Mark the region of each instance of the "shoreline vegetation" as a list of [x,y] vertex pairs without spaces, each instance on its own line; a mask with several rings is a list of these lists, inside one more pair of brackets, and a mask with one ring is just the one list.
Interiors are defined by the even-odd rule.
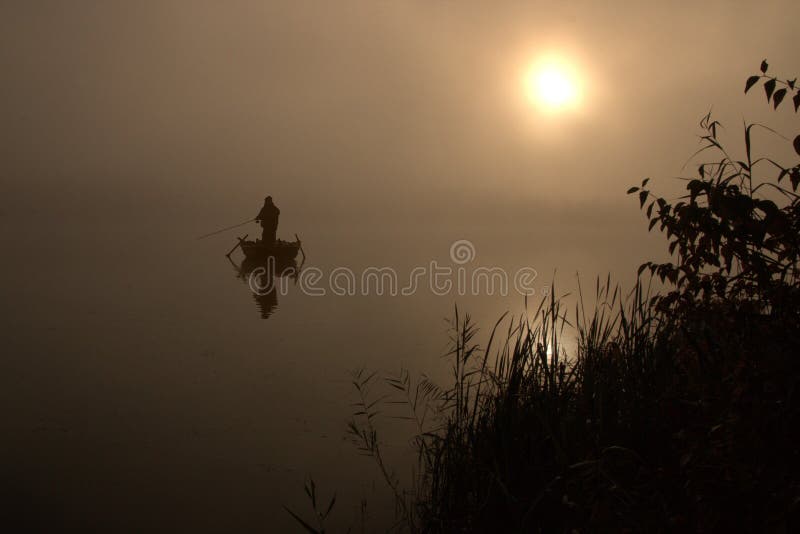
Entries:
[[[731,157],[716,134],[720,124],[708,115],[702,119],[702,155],[711,155],[686,182],[686,195],[673,201],[656,196],[645,181],[627,192],[637,196],[651,227],[664,233],[673,262],[642,264],[638,283],[627,295],[609,279],[596,281],[594,309],[584,307],[581,284],[577,308],[566,310],[553,291],[528,318],[499,318],[484,348],[476,344],[477,325],[456,309],[451,325],[452,382],[444,388],[405,370],[391,378],[360,370],[352,377],[358,400],[347,431],[361,453],[371,457],[395,499],[397,519],[393,532],[800,532],[800,308],[800,163],[781,164],[765,157],[753,158],[750,133],[761,125],[744,125],[745,145],[742,160]],[[384,459],[377,421],[398,409],[416,426],[417,468],[407,489]],[[794,81],[772,77],[764,60],[759,74],[747,78],[745,92],[762,84],[768,103],[777,110],[786,96],[798,112],[800,93]],[[286,509],[307,532],[322,532],[336,501],[318,502],[313,481],[305,488],[314,508],[313,517]],[[573,330],[578,339],[576,353],[568,355],[561,342]],[[662,282],[664,289],[651,293],[647,279]],[[792,142],[800,156],[800,134]],[[375,394],[388,387],[391,397]]]

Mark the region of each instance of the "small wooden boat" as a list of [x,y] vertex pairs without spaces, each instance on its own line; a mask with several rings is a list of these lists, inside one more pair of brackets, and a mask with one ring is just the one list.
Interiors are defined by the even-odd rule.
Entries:
[[238,238],[240,247],[248,260],[262,261],[272,257],[278,262],[287,262],[295,259],[299,251],[302,251],[301,240],[296,236],[296,241],[286,241],[278,239],[274,244],[265,244],[260,240],[247,240],[246,237],[242,238]]

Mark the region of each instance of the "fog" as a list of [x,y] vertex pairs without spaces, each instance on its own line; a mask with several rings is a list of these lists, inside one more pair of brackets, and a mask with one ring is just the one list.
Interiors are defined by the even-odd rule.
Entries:
[[[70,218],[90,215],[136,217],[150,206],[197,220],[199,229],[245,218],[267,191],[310,226],[334,222],[407,224],[408,219],[434,224],[461,219],[490,224],[498,218],[536,225],[532,210],[634,220],[638,215],[623,191],[644,176],[672,178],[697,146],[696,123],[712,106],[738,143],[741,119],[767,120],[773,128],[788,130],[791,113],[767,113],[761,99],[742,95],[743,81],[767,56],[776,71],[789,75],[799,69],[790,40],[799,8],[790,2],[748,4],[730,2],[602,5],[588,2],[552,3],[310,2],[9,2],[2,7],[2,152],[4,189],[16,222],[27,214],[57,213]],[[519,76],[542,49],[563,52],[579,67],[587,87],[584,108],[568,117],[541,117],[526,99]]]
[[[345,527],[375,477],[341,435],[350,409],[348,373],[357,367],[397,371],[399,365],[440,379],[447,336],[442,321],[459,304],[487,327],[505,311],[521,312],[521,295],[374,297],[309,297],[296,291],[262,305],[223,256],[235,243],[234,236],[261,233],[254,224],[201,241],[197,236],[253,218],[268,194],[282,210],[278,237],[302,236],[308,267],[392,266],[402,276],[434,259],[447,263],[451,242],[466,238],[478,248],[475,265],[538,269],[537,290],[547,286],[558,271],[560,291],[574,291],[574,272],[631,282],[641,261],[665,256],[664,237],[648,233],[646,220],[626,190],[648,175],[656,192],[674,199],[696,167],[686,161],[700,147],[698,121],[710,110],[726,126],[721,135],[735,153],[743,149],[742,121],[760,121],[790,139],[799,132],[789,100],[777,112],[767,107],[760,86],[744,96],[744,82],[768,57],[771,73],[788,79],[800,72],[796,48],[798,2],[441,2],[49,1],[0,3],[0,241],[5,261],[0,263],[1,425],[8,436],[1,446],[0,495],[15,510],[33,510],[45,523],[87,530],[141,531],[173,525],[200,531],[287,529],[293,525],[282,504],[301,509],[303,476],[310,473],[340,495],[338,526]],[[545,114],[528,98],[523,77],[542,53],[559,53],[580,73],[584,95],[579,110]],[[792,154],[790,141],[758,129],[754,152],[782,158]],[[371,500],[372,515],[390,518],[393,503]]]

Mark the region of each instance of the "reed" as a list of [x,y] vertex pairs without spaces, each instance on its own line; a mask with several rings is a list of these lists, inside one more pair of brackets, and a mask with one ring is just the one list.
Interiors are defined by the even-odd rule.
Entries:
[[[580,283],[578,304],[569,313],[553,293],[524,318],[501,317],[489,333],[485,348],[478,345],[479,331],[470,317],[455,309],[451,324],[451,377],[447,386],[438,386],[425,376],[415,377],[406,369],[391,377],[357,370],[352,380],[358,398],[348,432],[362,454],[372,458],[395,499],[397,522],[390,531],[427,532],[531,531],[536,532],[630,531],[634,532],[791,530],[800,516],[800,458],[795,439],[800,417],[797,395],[800,375],[798,324],[764,321],[764,317],[732,302],[720,302],[676,315],[653,306],[649,288],[639,281],[627,295],[609,279],[595,283],[592,309],[587,310]],[[377,422],[388,418],[409,420],[415,429],[411,440],[417,452],[417,464],[407,488],[385,460]],[[566,353],[564,339],[578,338],[574,354]]]
[[[661,532],[671,530],[762,530],[795,522],[800,485],[796,484],[800,463],[793,436],[798,419],[796,337],[786,337],[786,325],[753,326],[750,313],[719,302],[716,309],[677,317],[653,307],[648,289],[640,282],[625,296],[616,285],[598,280],[595,286],[595,307],[587,314],[581,289],[579,303],[570,315],[553,295],[541,301],[531,317],[501,318],[491,331],[486,348],[478,346],[476,324],[456,310],[451,325],[452,381],[442,389],[423,376],[416,380],[405,370],[393,378],[359,372],[358,391],[375,390],[382,379],[395,396],[362,396],[349,429],[362,452],[374,458],[396,499],[400,529],[413,532],[539,531],[544,532],[602,531]],[[375,419],[391,413],[415,422],[418,463],[411,489],[402,489],[395,474],[385,466]],[[577,333],[577,353],[568,356],[562,343],[568,333]],[[406,414],[391,412],[401,405]]]
[[[667,293],[654,293],[641,277],[627,294],[609,278],[596,280],[592,308],[584,306],[584,290],[578,282],[578,304],[570,312],[553,291],[529,314],[519,318],[501,317],[491,330],[485,347],[480,346],[477,325],[456,308],[451,323],[451,378],[443,387],[422,376],[416,379],[406,370],[388,378],[358,370],[352,381],[359,397],[348,430],[361,452],[373,458],[396,501],[399,531],[428,532],[800,532],[800,447],[796,444],[800,418],[800,222],[800,164],[782,166],[767,158],[751,158],[751,126],[745,126],[745,161],[733,161],[717,135],[718,123],[708,115],[702,120],[704,149],[717,151],[720,161],[699,165],[697,178],[687,181],[687,196],[674,204],[650,191],[647,179],[628,193],[636,194],[652,228],[658,226],[666,235],[675,263],[646,263],[638,270],[667,285]],[[387,414],[414,422],[418,465],[406,489],[385,460],[376,421]],[[748,79],[747,90],[763,79],[770,99],[776,79],[766,75],[766,61],[759,74]],[[573,354],[567,354],[565,341],[572,334],[578,341]],[[772,179],[757,168],[766,162],[777,169]],[[767,189],[766,184],[781,197],[775,201],[758,196]],[[381,383],[394,394],[377,395]],[[800,155],[800,135],[793,144]]]

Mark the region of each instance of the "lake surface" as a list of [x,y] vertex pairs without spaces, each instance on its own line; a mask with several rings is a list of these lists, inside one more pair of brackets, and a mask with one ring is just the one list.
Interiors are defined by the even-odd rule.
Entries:
[[[524,301],[512,286],[507,295],[435,293],[423,284],[413,295],[333,295],[327,278],[316,284],[328,293],[317,297],[292,282],[285,293],[259,301],[225,256],[237,235],[258,233],[255,225],[201,241],[195,237],[231,221],[197,221],[190,212],[176,214],[155,207],[134,225],[131,218],[43,216],[27,225],[9,224],[21,216],[12,209],[3,215],[2,237],[7,256],[2,265],[2,367],[0,374],[2,405],[2,492],[13,518],[84,530],[141,531],[170,528],[200,532],[243,531],[284,531],[295,527],[283,506],[308,514],[302,483],[312,475],[323,498],[338,492],[330,527],[358,526],[362,498],[367,500],[368,525],[388,525],[393,507],[372,461],[359,455],[344,433],[354,397],[349,374],[360,367],[394,374],[404,367],[446,384],[449,363],[441,357],[448,349],[447,322],[457,305],[483,326],[481,341],[502,312],[522,313]],[[542,295],[557,268],[558,294],[574,290],[577,270],[593,289],[595,274],[616,273],[627,283],[646,253],[618,238],[620,230],[590,223],[554,240],[548,226],[477,226],[466,219],[435,227],[393,225],[339,226],[295,221],[292,204],[278,202],[285,216],[278,236],[300,232],[307,257],[302,272],[316,268],[326,277],[337,267],[348,267],[357,277],[368,267],[393,267],[402,284],[415,267],[460,267],[497,266],[510,273],[529,266],[540,272],[532,287]],[[381,425],[389,459],[406,479],[414,456],[407,442],[410,429],[390,423]],[[452,243],[469,239],[475,258],[459,265],[450,257]]]
[[[311,296],[298,285],[275,297],[256,299],[225,256],[238,235],[261,233],[255,224],[201,241],[196,237],[256,215],[266,194],[282,209],[278,237],[302,236],[307,259],[302,272],[321,269],[323,289],[332,270],[392,267],[402,284],[417,267],[499,267],[510,277],[522,267],[536,269],[534,304],[556,278],[556,294],[575,293],[578,271],[590,297],[598,274],[629,286],[641,261],[664,258],[664,238],[650,233],[636,198],[624,192],[649,175],[654,193],[672,200],[686,193],[684,182],[669,177],[694,175],[701,160],[683,165],[699,147],[697,123],[712,106],[727,148],[742,153],[741,120],[768,125],[787,139],[754,129],[754,155],[795,162],[796,115],[741,92],[746,78],[768,56],[771,76],[794,76],[798,2],[735,9],[723,2],[694,5],[691,12],[646,4],[610,10],[606,6],[500,3],[488,11],[482,3],[408,2],[3,2],[0,6],[2,84],[0,148],[0,526],[15,521],[78,531],[284,532],[296,527],[283,505],[308,515],[302,483],[312,475],[324,498],[337,491],[331,531],[359,530],[362,498],[367,500],[368,531],[382,531],[394,512],[373,462],[360,456],[344,434],[354,398],[349,375],[358,367],[394,374],[404,367],[446,384],[447,322],[457,306],[481,325],[480,344],[502,312],[523,313],[523,298],[510,287],[508,295],[430,291],[426,284],[409,296],[367,294]],[[582,73],[585,100],[575,113],[544,113],[531,103],[527,71],[551,52]],[[390,421],[381,426],[387,457],[403,476],[413,461],[408,429]],[[473,261],[454,265],[450,246],[465,239],[475,248]]]

